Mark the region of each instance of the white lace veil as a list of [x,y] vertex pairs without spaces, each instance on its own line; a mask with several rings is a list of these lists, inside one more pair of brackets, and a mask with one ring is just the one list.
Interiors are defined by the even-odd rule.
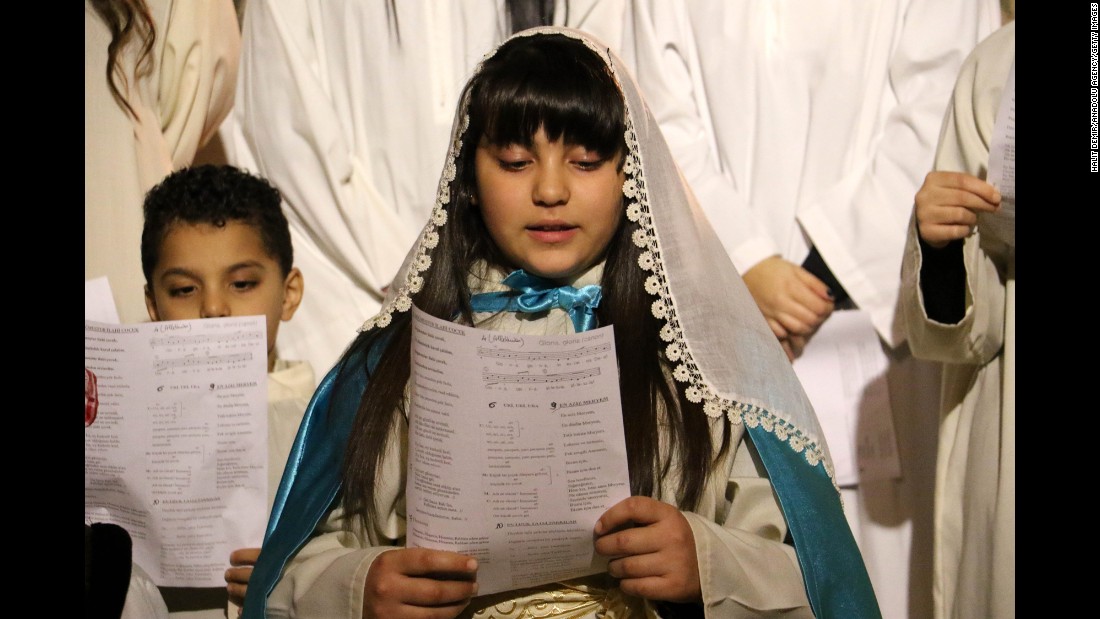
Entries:
[[[666,143],[637,86],[615,54],[587,33],[565,28],[545,27],[532,29],[514,35],[560,34],[580,39],[609,65],[624,95],[627,109],[624,195],[634,243],[642,250],[638,267],[649,273],[644,286],[653,299],[650,311],[664,323],[660,336],[667,344],[666,355],[675,368],[674,376],[688,401],[703,402],[705,412],[713,417],[725,414],[732,423],[764,428],[804,457],[811,467],[823,462],[831,480],[834,474],[818,422],[789,362],[680,173]],[[360,331],[388,326],[394,312],[408,312],[412,295],[423,287],[423,273],[432,267],[431,253],[439,242],[439,228],[447,224],[451,187],[456,175],[455,165],[468,123],[468,95],[459,106],[432,216],[399,270],[379,313],[365,322]]]

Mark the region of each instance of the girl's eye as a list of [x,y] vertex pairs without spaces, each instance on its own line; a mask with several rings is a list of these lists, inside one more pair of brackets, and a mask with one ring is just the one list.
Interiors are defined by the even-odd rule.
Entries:
[[506,171],[520,171],[526,168],[531,163],[527,160],[518,160],[498,159],[498,163],[501,168]]
[[176,287],[169,287],[168,292],[169,296],[174,298],[187,296],[195,292],[196,288],[195,286],[178,286]]
[[258,285],[258,282],[254,280],[244,280],[232,282],[231,286],[234,290],[239,291],[245,291],[250,290],[254,288]]
[[604,164],[606,160],[602,159],[596,159],[592,160],[579,160],[574,163],[580,169],[584,171],[594,171],[600,169]]

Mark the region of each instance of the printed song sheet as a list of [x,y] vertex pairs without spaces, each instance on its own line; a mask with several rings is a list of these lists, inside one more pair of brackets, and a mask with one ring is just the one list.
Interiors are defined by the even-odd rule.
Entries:
[[267,509],[266,317],[262,316],[240,317],[117,325],[86,321],[85,522],[111,522],[126,528],[133,540],[133,559],[161,586],[194,587],[225,587],[224,574],[232,549],[258,546],[263,538]]
[[407,545],[455,551],[477,557],[479,594],[498,592],[602,572],[607,562],[593,552],[593,526],[605,510],[630,495],[613,332],[611,326],[568,336],[530,336],[475,329],[437,319],[413,307],[407,493]]

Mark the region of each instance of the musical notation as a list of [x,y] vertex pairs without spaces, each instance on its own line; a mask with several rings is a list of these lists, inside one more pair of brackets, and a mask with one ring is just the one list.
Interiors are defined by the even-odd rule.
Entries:
[[560,361],[573,360],[608,352],[612,349],[610,342],[591,346],[585,346],[575,349],[563,351],[520,351],[482,347],[478,347],[477,353],[480,358],[495,358],[524,361]]
[[504,383],[525,384],[553,384],[581,380],[600,376],[601,372],[599,366],[576,371],[536,375],[530,374],[517,374],[490,372],[487,369],[483,371],[482,377],[486,385],[492,385]]
[[152,348],[176,346],[195,346],[213,344],[230,344],[242,342],[250,342],[267,338],[264,333],[247,331],[229,334],[222,333],[212,334],[188,335],[171,335],[150,338],[149,343]]
[[212,355],[204,357],[188,357],[158,360],[155,363],[155,370],[158,374],[165,371],[181,368],[188,368],[224,364],[234,364],[250,361],[253,357],[251,352],[220,355]]

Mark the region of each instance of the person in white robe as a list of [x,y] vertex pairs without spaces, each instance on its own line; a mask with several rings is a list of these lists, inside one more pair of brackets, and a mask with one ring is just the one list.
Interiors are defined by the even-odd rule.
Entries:
[[[979,179],[1001,182],[991,177],[991,149],[1006,115],[1000,112],[1010,75],[1014,75],[1015,22],[1010,22],[981,43],[963,65],[942,128],[934,169],[918,194],[909,233],[903,270],[902,298],[909,338],[915,356],[945,362],[936,481],[934,576],[935,617],[946,619],[982,617],[1015,618],[1015,263],[1014,225],[1011,246],[973,219],[976,213],[989,212],[995,189]],[[966,199],[979,205],[955,232],[954,241],[924,242],[933,219],[924,208],[946,203],[949,211],[961,211]],[[951,194],[966,193],[967,197],[928,202],[944,181],[951,181]],[[968,181],[977,182],[977,189],[966,189]]]
[[[685,147],[679,140],[696,140],[696,149],[709,148],[724,179],[704,185],[691,178],[699,201],[772,328],[795,362],[834,450],[835,461],[849,463],[845,475],[838,471],[847,514],[886,617],[931,617],[932,494],[936,448],[939,366],[911,358],[897,307],[905,232],[913,194],[931,163],[935,139],[957,70],[971,49],[999,24],[1000,13],[994,1],[916,0],[823,3],[685,0],[649,3],[658,62],[644,63],[663,72],[670,91],[688,93],[706,130],[700,139],[690,109],[680,114],[682,133],[666,130],[674,152]],[[844,373],[858,368],[868,350],[886,369],[853,379],[854,404],[834,408],[816,393],[840,383]],[[814,380],[799,367],[832,351],[823,344],[815,347],[814,335],[848,347],[823,365],[832,372]],[[886,438],[889,457],[869,457],[870,438]],[[843,325],[856,325],[863,335],[834,332]]]

